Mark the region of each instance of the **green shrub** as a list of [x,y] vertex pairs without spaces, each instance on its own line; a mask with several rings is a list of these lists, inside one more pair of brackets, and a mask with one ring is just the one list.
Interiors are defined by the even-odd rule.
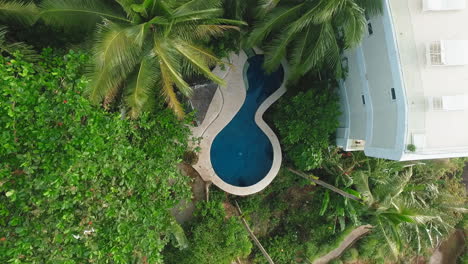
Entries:
[[[267,241],[264,245],[267,251],[273,260],[278,263],[292,264],[298,263],[297,258],[304,254],[301,254],[303,247],[299,240],[297,234],[290,232],[283,236],[276,236]],[[266,262],[264,256],[261,254],[257,254],[257,263],[261,263]]]
[[319,167],[323,159],[323,150],[329,147],[331,135],[334,134],[339,125],[338,118],[340,113],[338,99],[337,95],[333,89],[316,89],[311,89],[306,92],[299,92],[295,97],[281,99],[278,105],[274,108],[273,119],[274,124],[279,133],[280,140],[287,158],[293,162],[295,166],[301,170],[307,171]]
[[169,212],[179,201],[191,197],[187,178],[182,177],[176,167],[187,147],[188,128],[163,107],[156,116],[143,115],[141,119],[136,121],[122,120],[118,114],[109,113],[95,107],[82,95],[88,80],[79,74],[88,58],[87,54],[72,52],[60,57],[47,48],[36,65],[26,62],[19,55],[14,58],[0,58],[0,148],[0,263],[141,263],[147,261],[152,263],[161,262],[160,252],[169,240],[173,220]]
[[410,152],[415,152],[416,150],[416,146],[413,144],[408,144],[407,146],[407,150]]
[[347,249],[344,253],[341,259],[346,262],[350,262],[355,261],[358,259],[359,255],[359,253],[357,249],[353,247],[354,248]]
[[185,250],[180,251],[172,247],[166,248],[165,255],[165,263],[184,264],[200,263],[207,264],[230,264],[237,257],[245,257],[249,255],[252,247],[248,234],[237,217],[227,217],[222,203],[219,200],[213,199],[209,202],[200,202],[195,213],[196,217],[189,227],[190,231],[188,235],[189,243],[189,248]]

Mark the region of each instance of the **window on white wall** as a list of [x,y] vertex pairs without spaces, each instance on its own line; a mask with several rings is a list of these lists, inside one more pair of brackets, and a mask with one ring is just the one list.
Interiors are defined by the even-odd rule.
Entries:
[[392,100],[396,100],[396,96],[395,89],[393,88],[391,88],[391,96]]
[[373,35],[374,31],[373,30],[372,23],[371,23],[369,15],[368,15],[366,11],[365,16],[367,23],[368,34],[369,36]]

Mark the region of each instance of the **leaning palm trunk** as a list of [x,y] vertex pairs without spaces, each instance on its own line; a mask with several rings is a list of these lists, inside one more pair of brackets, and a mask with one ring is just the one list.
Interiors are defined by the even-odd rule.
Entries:
[[235,201],[236,207],[243,223],[246,229],[254,242],[265,257],[269,264],[274,264],[273,260],[272,259],[269,255],[253,232],[250,228],[247,222],[242,215],[242,212],[240,207],[237,202],[238,201]]
[[363,202],[364,201],[360,198],[346,192],[327,183],[309,176],[306,174],[302,172],[295,170],[291,168],[288,168],[288,170],[297,175],[301,177],[311,181],[316,184],[326,188],[345,197],[359,202]]

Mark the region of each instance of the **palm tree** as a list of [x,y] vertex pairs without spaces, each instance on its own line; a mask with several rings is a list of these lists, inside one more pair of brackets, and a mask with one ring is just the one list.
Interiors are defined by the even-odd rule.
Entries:
[[[402,259],[409,254],[420,253],[423,249],[434,248],[454,227],[460,215],[467,212],[464,187],[457,186],[457,179],[449,179],[445,176],[434,172],[426,163],[406,163],[370,158],[355,153],[352,157],[343,159],[338,153],[332,151],[327,159],[324,171],[336,179],[346,176],[348,178],[334,181],[339,188],[330,185],[302,172],[287,168],[292,172],[344,197],[344,205],[338,204],[340,211],[340,226],[344,226],[344,218],[350,218],[354,224],[361,222],[366,222],[372,225],[372,235],[385,242],[382,250],[389,253],[396,260]],[[326,191],[322,206],[321,215],[327,210],[327,215],[336,214],[329,211],[329,195]],[[347,206],[351,205],[349,199],[360,202],[359,210],[348,210]],[[356,191],[346,188],[353,186]]]
[[[392,168],[381,166],[381,170],[360,170],[353,174],[354,184],[356,188],[361,194],[367,209],[365,213],[374,226],[374,235],[379,237],[386,241],[387,247],[397,261],[405,255],[405,251],[415,248],[418,253],[425,248],[434,248],[438,242],[455,227],[450,222],[453,213],[466,211],[464,204],[465,200],[461,200],[448,193],[447,188],[443,188],[431,183],[427,177],[421,182],[415,181],[412,167],[403,168],[400,172],[392,171]],[[448,195],[452,198],[447,199]]]
[[280,64],[282,59],[287,57],[290,65],[290,79],[294,80],[312,70],[324,65],[341,71],[341,67],[337,67],[340,60],[340,53],[341,49],[351,48],[359,44],[366,27],[366,14],[373,15],[380,13],[382,9],[381,0],[315,0],[293,1],[271,1],[271,4],[279,4],[269,12],[254,28],[247,41],[247,45],[251,46],[264,44],[266,57],[265,62],[266,71],[274,71]]
[[[210,66],[222,62],[210,52],[202,47],[201,43],[213,36],[222,34],[226,29],[235,29],[244,23],[239,21],[223,19],[220,0],[143,0],[115,0],[114,2],[102,0],[44,0],[39,7],[39,18],[49,25],[60,26],[67,28],[87,28],[96,30],[93,52],[93,69],[87,94],[94,103],[108,103],[117,99],[122,99],[131,117],[136,119],[142,111],[149,109],[155,98],[156,89],[160,87],[169,107],[173,109],[176,115],[182,119],[184,111],[174,89],[175,87],[185,96],[190,96],[193,90],[184,79],[187,75],[200,74],[219,84],[223,85],[224,81],[210,71]],[[14,2],[15,10],[27,6]],[[1,6],[6,3],[0,2],[0,16]]]

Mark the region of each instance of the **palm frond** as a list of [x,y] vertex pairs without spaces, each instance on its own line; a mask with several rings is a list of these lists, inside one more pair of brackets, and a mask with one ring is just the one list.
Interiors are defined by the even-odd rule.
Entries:
[[212,18],[204,20],[199,24],[203,25],[208,25],[212,24],[219,25],[223,25],[240,26],[244,26],[249,25],[245,22],[240,20],[227,19],[223,18]]
[[125,93],[126,93],[125,100],[126,105],[129,107],[129,116],[134,119],[140,115],[148,101],[150,97],[154,95],[154,90],[157,83],[160,79],[160,72],[157,64],[154,57],[154,54],[143,57],[141,62],[128,80]]
[[200,10],[188,12],[176,15],[173,16],[174,22],[175,23],[193,22],[201,20],[209,19],[213,19],[223,14],[223,9],[219,8],[212,8],[210,9]]
[[125,32],[128,38],[139,47],[139,49],[143,48],[143,44],[148,41],[149,31],[149,24],[147,23],[142,23],[135,26],[131,26],[126,28],[125,31],[127,32]]
[[353,173],[354,183],[355,185],[357,190],[362,196],[366,204],[371,205],[375,202],[373,195],[370,189],[368,176],[367,174],[360,171],[354,174]]
[[365,10],[365,12],[371,16],[378,15],[383,13],[383,1],[369,0],[354,0],[354,2],[358,4],[361,8]]
[[24,59],[30,62],[33,62],[38,60],[40,56],[35,51],[32,46],[26,44],[21,42],[17,42],[9,43],[6,40],[7,28],[4,26],[0,26],[0,56],[2,53],[6,53],[11,56],[15,54],[15,52],[19,52]]
[[192,46],[188,42],[183,44],[176,44],[175,47],[180,54],[189,62],[196,67],[198,71],[211,80],[221,85],[225,85],[225,82],[220,78],[211,72],[208,66],[209,65],[209,61],[215,57],[207,51],[205,51],[200,48]]
[[339,54],[337,40],[335,36],[335,32],[333,27],[331,23],[324,23],[317,26],[313,26],[315,33],[313,40],[308,45],[308,50],[309,54],[304,59],[302,65],[296,65],[297,68],[292,70],[298,71],[300,75],[304,75],[303,74],[320,65],[326,58],[328,66],[333,66],[340,59]]
[[35,23],[38,17],[38,10],[36,6],[32,1],[27,3],[22,1],[14,0],[7,1],[9,0],[0,0],[0,21],[4,22],[8,22],[13,21],[25,25],[31,25]]
[[219,8],[222,6],[222,2],[219,0],[190,0],[176,8],[174,11],[174,15],[176,16],[180,16],[187,13],[194,12],[192,11],[204,10],[212,8]]
[[296,35],[294,32],[289,30],[288,26],[283,32],[283,33],[278,35],[271,43],[271,44],[266,47],[265,52],[265,59],[264,66],[267,72],[271,73],[278,68],[281,63],[282,59],[286,57],[287,48],[289,44],[294,38]]
[[337,24],[339,24],[343,31],[345,42],[345,49],[353,48],[361,43],[362,38],[367,25],[366,20],[363,9],[359,7],[355,2],[348,3],[346,8],[343,8],[343,11],[339,13],[336,17]]
[[115,0],[122,8],[126,13],[128,18],[133,21],[138,23],[140,22],[140,18],[139,14],[134,11],[131,6],[134,4],[134,0]]
[[269,12],[273,9],[279,4],[280,0],[261,0],[259,5],[258,8],[260,14],[259,15],[261,16],[268,13]]
[[71,28],[73,27],[88,28],[92,28],[104,18],[122,23],[132,23],[121,10],[115,9],[105,4],[105,1],[85,0],[78,1],[74,0],[44,0],[40,6],[41,11],[40,16],[47,24]]
[[174,88],[174,84],[173,80],[172,75],[167,67],[164,63],[161,63],[160,66],[161,72],[162,88],[162,92],[164,96],[165,97],[169,107],[173,110],[176,116],[180,119],[182,119],[185,115],[184,111],[175,93]]
[[290,60],[292,65],[300,65],[308,51],[310,42],[312,41],[313,35],[313,28],[311,27],[307,27],[302,34],[301,34],[294,40],[293,47],[291,50],[291,58]]
[[92,101],[98,103],[107,95],[114,94],[128,75],[140,61],[140,57],[141,49],[127,35],[129,27],[122,27],[109,21],[99,26],[96,35],[96,39],[94,49],[94,68],[95,72],[92,76],[90,84],[88,88],[88,92]]
[[345,5],[346,4],[353,1],[343,0],[320,0],[314,7],[309,10],[306,20],[307,21],[311,22],[312,21],[317,24],[322,23],[329,21],[337,14],[339,10],[343,9]]
[[127,27],[123,27],[109,21],[108,20],[105,24],[99,25],[96,33],[94,51],[94,59],[97,67],[104,67],[108,65],[113,68],[118,68],[125,73],[129,73],[139,61],[139,56],[141,49],[135,41],[135,39],[131,39],[127,34],[133,31],[140,32],[140,26]]
[[169,84],[166,78],[171,78],[170,83],[176,85],[177,87],[185,96],[190,97],[192,93],[192,89],[185,81],[182,77],[180,71],[181,60],[177,50],[175,48],[175,43],[170,42],[166,41],[162,41],[155,40],[154,50],[157,57],[159,58],[161,71],[164,69],[165,71],[165,76],[162,75],[163,81]]
[[120,71],[112,67],[109,63],[103,67],[98,67],[94,66],[91,74],[90,75],[90,82],[86,90],[87,95],[93,103],[98,104],[106,97],[108,102],[113,101],[119,89],[122,85],[124,81],[127,76],[120,73]]
[[[401,243],[401,238],[398,233],[397,228],[394,224],[390,223],[386,224],[385,225],[382,219],[378,219],[379,227],[380,227],[380,231],[383,235],[392,254],[395,259],[398,259],[400,253]],[[387,227],[389,230],[389,232],[386,231]]]
[[193,39],[202,40],[208,40],[212,37],[216,37],[221,36],[225,33],[226,30],[235,30],[239,31],[239,28],[235,26],[225,25],[199,25],[195,27],[194,31],[192,31]]
[[260,43],[269,36],[272,31],[280,26],[282,26],[286,23],[295,18],[300,11],[304,4],[300,4],[290,7],[281,7],[275,8],[272,12],[268,14],[262,22],[255,26],[247,40],[247,46],[254,46]]

